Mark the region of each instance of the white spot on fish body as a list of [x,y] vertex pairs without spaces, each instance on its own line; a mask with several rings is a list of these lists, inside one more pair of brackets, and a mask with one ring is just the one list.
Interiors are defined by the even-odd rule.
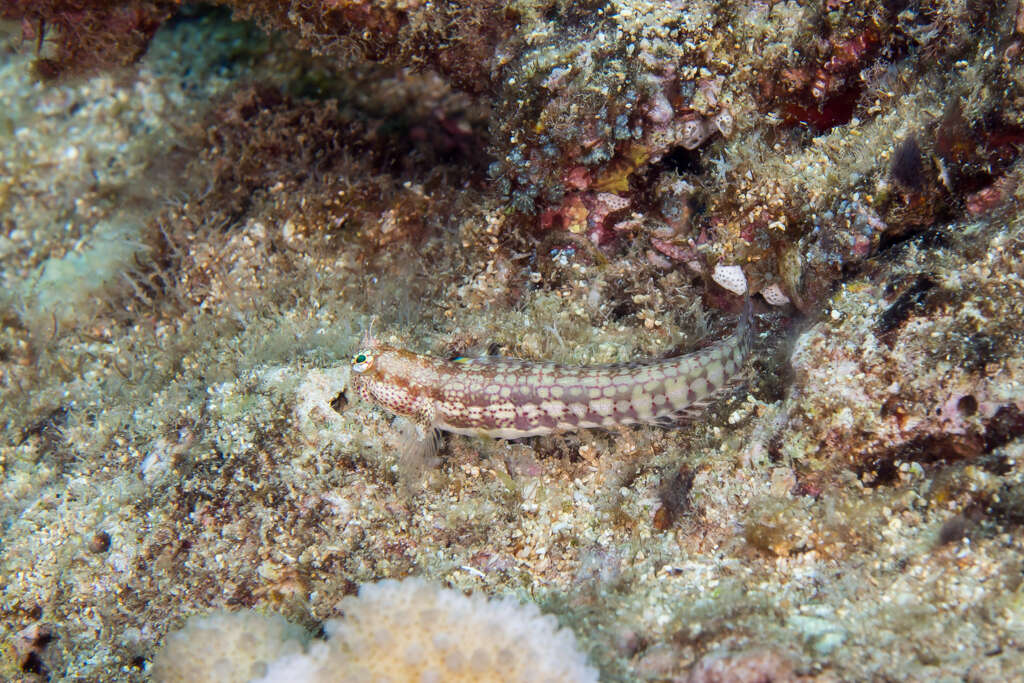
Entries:
[[541,409],[545,411],[550,416],[556,420],[566,413],[566,404],[560,401],[545,401],[541,403]]
[[595,400],[590,403],[590,408],[599,415],[604,416],[611,416],[614,411],[614,402],[610,399],[603,398]]

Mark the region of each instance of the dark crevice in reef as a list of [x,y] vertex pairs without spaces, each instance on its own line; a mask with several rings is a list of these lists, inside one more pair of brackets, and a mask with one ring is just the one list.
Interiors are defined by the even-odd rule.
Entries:
[[879,317],[874,327],[874,332],[877,337],[891,346],[895,332],[912,316],[925,313],[928,308],[929,295],[936,285],[933,279],[927,274],[920,274],[914,280]]
[[681,147],[675,147],[668,152],[657,166],[664,171],[671,171],[681,175],[684,174],[701,175],[704,171],[701,163],[701,154],[700,150],[692,150]]
[[1005,462],[990,459],[995,450],[1024,435],[1024,413],[1013,406],[1003,406],[986,424],[982,433],[955,434],[947,433],[929,434],[899,446],[887,452],[869,458],[866,465],[857,469],[857,474],[870,487],[894,484],[899,479],[898,462],[915,462],[926,465],[937,465],[961,462],[975,462],[980,466],[993,469],[997,473],[1007,471]]

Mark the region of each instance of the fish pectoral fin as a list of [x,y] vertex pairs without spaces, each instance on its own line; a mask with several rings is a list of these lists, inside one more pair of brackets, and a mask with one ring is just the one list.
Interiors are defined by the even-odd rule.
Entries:
[[414,495],[420,492],[439,475],[437,468],[440,463],[440,459],[437,454],[443,444],[441,432],[430,425],[417,422],[401,416],[393,424],[397,431],[397,452],[396,457],[397,483],[404,494]]
[[417,467],[436,466],[438,463],[437,454],[443,444],[443,438],[440,431],[429,424],[404,418],[398,418],[394,424],[398,430],[398,456],[400,468],[411,465]]

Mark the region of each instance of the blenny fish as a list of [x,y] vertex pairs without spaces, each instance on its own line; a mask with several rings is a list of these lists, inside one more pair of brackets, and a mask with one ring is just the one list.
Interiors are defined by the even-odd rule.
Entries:
[[446,360],[384,345],[368,335],[361,350],[351,359],[350,386],[365,400],[415,422],[420,440],[429,440],[434,430],[507,439],[633,424],[669,424],[694,414],[738,377],[750,348],[753,335],[749,300],[733,335],[701,350],[681,356],[596,366],[575,366],[491,356]]

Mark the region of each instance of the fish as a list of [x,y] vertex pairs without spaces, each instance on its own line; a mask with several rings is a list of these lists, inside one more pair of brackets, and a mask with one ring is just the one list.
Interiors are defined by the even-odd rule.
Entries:
[[412,421],[421,447],[439,443],[437,431],[502,439],[513,439],[596,428],[608,429],[637,424],[672,425],[691,419],[739,378],[753,341],[752,308],[748,299],[733,335],[690,354],[604,365],[583,366],[491,356],[448,360],[383,344],[368,333],[359,352],[351,358],[350,386],[361,399]]

